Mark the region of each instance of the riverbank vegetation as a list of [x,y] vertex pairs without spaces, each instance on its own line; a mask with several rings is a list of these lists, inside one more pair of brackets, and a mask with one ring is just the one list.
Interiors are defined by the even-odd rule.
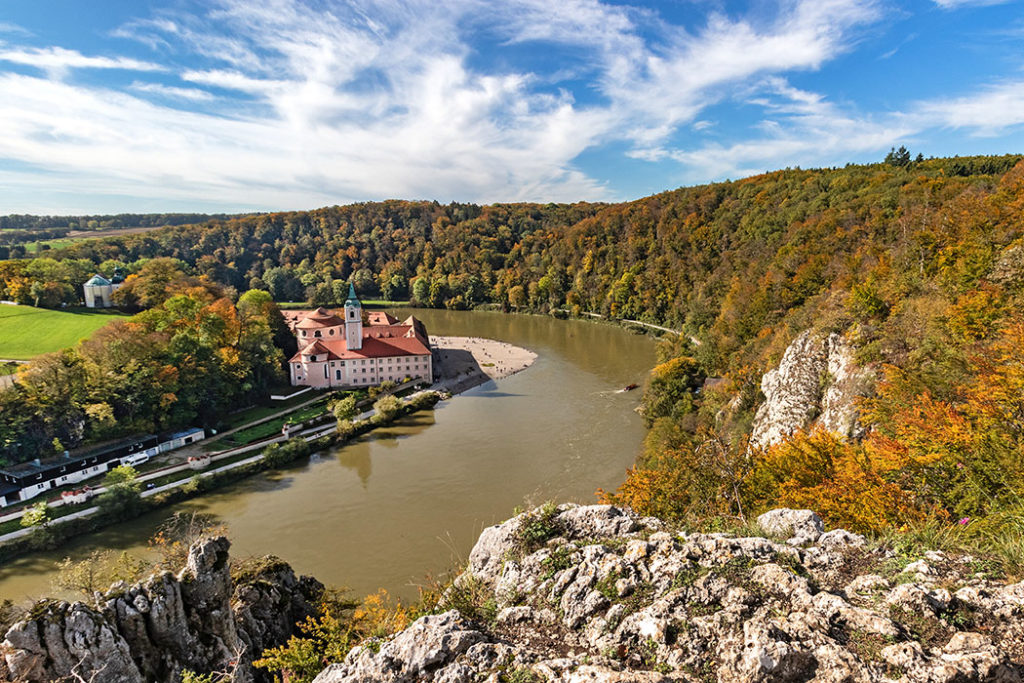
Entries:
[[[565,311],[639,320],[682,330],[680,338],[666,345],[643,402],[650,429],[644,456],[614,499],[673,518],[739,517],[779,503],[816,508],[830,524],[875,531],[934,523],[981,530],[989,523],[1010,537],[1021,524],[1022,468],[1018,382],[1021,293],[1024,282],[1024,167],[1017,156],[935,159],[813,170],[788,169],[736,181],[679,189],[623,204],[503,204],[487,206],[396,201],[247,217],[216,224],[171,227],[141,235],[87,241],[49,252],[50,260],[0,262],[0,298],[30,289],[54,263],[88,263],[104,272],[120,264],[145,284],[153,259],[173,258],[181,272],[211,286],[263,292],[275,300],[333,301],[349,281],[361,294],[459,310],[486,304],[509,310]],[[802,434],[765,452],[752,452],[745,443],[760,396],[759,383],[799,332],[844,334],[861,365],[873,367],[881,381],[861,410],[869,431],[863,440],[840,441],[821,434]],[[149,306],[148,289],[133,283],[134,305]]]

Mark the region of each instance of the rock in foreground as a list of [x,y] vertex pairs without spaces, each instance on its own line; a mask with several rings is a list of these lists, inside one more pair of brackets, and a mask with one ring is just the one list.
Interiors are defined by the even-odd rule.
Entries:
[[920,558],[898,558],[841,529],[822,534],[820,520],[807,511],[785,511],[765,517],[765,525],[788,533],[776,538],[669,533],[656,521],[610,506],[563,506],[529,512],[484,531],[470,557],[470,565],[446,595],[450,611],[423,617],[388,641],[367,643],[321,673],[315,683],[522,681],[556,681],[566,683],[636,681],[906,681],[911,682],[1020,681],[1024,659],[1024,583],[1005,585],[982,578],[970,558],[952,558],[934,551]]
[[243,682],[267,679],[266,673],[253,670],[251,663],[263,649],[282,644],[294,633],[296,623],[314,612],[310,603],[322,593],[323,586],[309,577],[298,578],[287,564],[269,557],[250,566],[236,583],[232,578],[228,556],[229,542],[223,538],[210,538],[191,546],[186,566],[176,575],[169,572],[156,573],[137,585],[111,590],[98,601],[99,607],[53,600],[39,602],[27,616],[9,629],[0,648],[0,680],[35,682],[66,680],[112,683],[178,682],[184,669],[199,673],[220,672],[231,674],[231,680]]

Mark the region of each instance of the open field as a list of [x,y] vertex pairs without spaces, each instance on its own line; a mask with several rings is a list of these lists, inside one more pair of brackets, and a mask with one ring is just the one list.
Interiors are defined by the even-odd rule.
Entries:
[[26,252],[33,254],[40,253],[42,245],[47,245],[52,249],[60,249],[68,246],[75,242],[76,240],[72,238],[60,238],[56,239],[47,240],[25,243]]
[[134,227],[111,228],[107,228],[95,230],[73,230],[68,233],[67,237],[73,239],[86,239],[107,237],[142,233],[160,229],[168,226],[132,226]]
[[128,317],[116,311],[78,308],[58,311],[27,306],[0,305],[0,359],[26,360],[40,354],[54,351],[74,345],[80,340],[90,336],[98,329],[113,320]]
[[138,226],[134,227],[112,228],[93,230],[70,230],[65,237],[46,240],[31,241],[23,243],[27,252],[31,254],[39,254],[42,246],[46,245],[53,249],[61,249],[83,240],[136,234],[160,229],[167,226]]

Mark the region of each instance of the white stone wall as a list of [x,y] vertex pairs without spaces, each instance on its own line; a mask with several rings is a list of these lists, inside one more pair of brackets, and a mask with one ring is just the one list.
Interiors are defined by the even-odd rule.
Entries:
[[385,381],[400,382],[408,377],[430,381],[432,377],[432,357],[430,353],[418,356],[407,356],[337,361],[323,361],[290,363],[291,384],[310,386],[321,388],[355,388],[379,385]]
[[110,307],[111,303],[111,299],[112,287],[108,285],[90,285],[84,287],[85,302],[87,307],[96,308],[103,308]]

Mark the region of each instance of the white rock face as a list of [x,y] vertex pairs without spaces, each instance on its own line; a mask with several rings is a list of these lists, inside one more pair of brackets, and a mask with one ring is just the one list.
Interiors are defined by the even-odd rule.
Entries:
[[[819,517],[808,511],[772,511],[764,520],[785,539],[802,538],[814,544],[804,548],[759,537],[744,538],[721,534],[670,534],[653,521],[610,506],[562,506],[550,517],[548,533],[536,536],[538,513],[527,513],[484,531],[470,567],[457,581],[478,589],[477,603],[492,605],[491,615],[471,620],[455,609],[422,618],[393,638],[361,647],[321,673],[315,683],[461,683],[518,680],[589,683],[700,681],[748,683],[773,681],[950,683],[972,681],[1020,681],[1024,658],[1024,583],[1005,585],[977,578],[969,561],[933,553],[923,555],[910,572],[886,578],[877,572],[893,570],[893,555],[866,546],[863,538],[840,529],[824,533]],[[530,529],[535,542],[524,544],[522,529]]]
[[757,518],[758,525],[765,531],[771,535],[785,540],[792,545],[801,545],[817,541],[822,535],[824,531],[824,522],[817,514],[810,510],[796,510],[785,508],[781,508],[764,513]]
[[756,411],[750,442],[752,448],[763,448],[776,444],[799,430],[816,425],[845,437],[860,437],[863,431],[858,423],[855,399],[868,391],[873,383],[873,371],[856,366],[850,346],[836,333],[822,339],[805,330],[787,348],[778,367],[763,376],[761,386],[766,401]]
[[0,680],[25,682],[88,681],[111,683],[178,682],[184,669],[200,672],[235,670],[231,680],[240,683],[261,679],[263,672],[254,670],[250,664],[264,648],[282,644],[296,631],[295,624],[314,612],[309,601],[320,594],[324,587],[311,578],[298,578],[284,562],[268,560],[251,574],[250,581],[233,586],[228,557],[229,542],[224,538],[209,538],[191,546],[186,567],[178,574],[160,572],[133,586],[122,586],[106,595],[99,607],[60,601],[40,601],[25,618],[11,627],[0,645]]

